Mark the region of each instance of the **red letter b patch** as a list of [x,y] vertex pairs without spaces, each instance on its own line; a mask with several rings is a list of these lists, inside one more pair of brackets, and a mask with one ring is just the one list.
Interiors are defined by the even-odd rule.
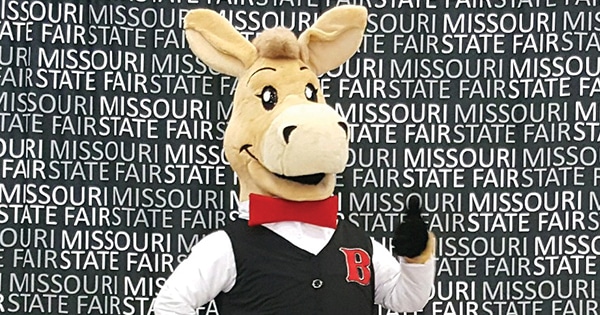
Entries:
[[347,268],[347,275],[346,280],[349,282],[355,282],[359,284],[364,286],[369,285],[371,277],[371,272],[370,267],[371,263],[371,259],[369,255],[365,250],[358,248],[344,248],[342,247],[338,249],[345,255]]

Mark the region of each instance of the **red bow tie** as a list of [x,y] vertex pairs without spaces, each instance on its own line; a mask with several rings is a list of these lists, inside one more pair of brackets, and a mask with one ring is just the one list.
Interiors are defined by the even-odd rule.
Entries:
[[308,223],[325,227],[335,228],[337,224],[338,200],[338,196],[333,196],[323,200],[317,201],[292,201],[255,194],[250,194],[249,213],[249,226],[254,226],[269,223],[288,221],[294,221]]

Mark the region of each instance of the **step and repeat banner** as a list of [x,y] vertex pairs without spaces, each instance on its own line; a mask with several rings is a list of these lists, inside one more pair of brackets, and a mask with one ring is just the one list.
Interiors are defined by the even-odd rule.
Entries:
[[[476,315],[483,314],[600,314],[600,235],[600,3],[596,0],[407,0],[392,1],[238,0],[25,1],[0,0],[0,314],[152,314],[152,302],[165,280],[203,236],[237,219],[237,183],[220,147],[237,81],[208,68],[191,54],[185,40],[181,22],[188,10],[201,7],[216,9],[250,40],[264,29],[282,25],[300,34],[327,8],[348,3],[364,5],[370,10],[362,47],[352,59],[322,77],[321,89],[330,103],[350,124],[351,147],[346,171],[338,176],[339,214],[388,247],[403,210],[404,198],[422,196],[425,218],[438,237],[437,280],[424,314]],[[197,314],[219,314],[213,302],[199,309]],[[381,308],[378,314],[394,314]]]

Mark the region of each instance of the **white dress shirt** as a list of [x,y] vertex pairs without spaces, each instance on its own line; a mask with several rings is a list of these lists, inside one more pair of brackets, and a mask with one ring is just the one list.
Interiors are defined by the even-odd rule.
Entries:
[[[154,303],[154,310],[157,315],[196,315],[196,309],[212,300],[221,292],[229,292],[236,283],[236,268],[232,244],[226,232],[217,231],[206,236],[194,246],[188,258],[180,264],[164,284]],[[433,256],[426,264],[410,264],[398,259],[380,243],[371,238],[373,245],[372,267],[374,268],[375,302],[388,309],[398,312],[413,312],[420,311],[429,299],[435,275],[435,264]],[[298,222],[277,222],[263,225],[301,249],[316,255],[325,247],[333,235],[334,229]],[[239,218],[248,220],[249,202],[241,202]]]

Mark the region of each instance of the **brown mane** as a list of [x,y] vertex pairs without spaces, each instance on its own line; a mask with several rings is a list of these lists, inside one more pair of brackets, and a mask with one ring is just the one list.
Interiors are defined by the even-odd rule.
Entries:
[[276,59],[282,58],[285,59],[299,59],[301,50],[300,46],[295,35],[289,30],[282,27],[279,27],[266,30],[257,36],[252,42],[255,46],[260,57]]

